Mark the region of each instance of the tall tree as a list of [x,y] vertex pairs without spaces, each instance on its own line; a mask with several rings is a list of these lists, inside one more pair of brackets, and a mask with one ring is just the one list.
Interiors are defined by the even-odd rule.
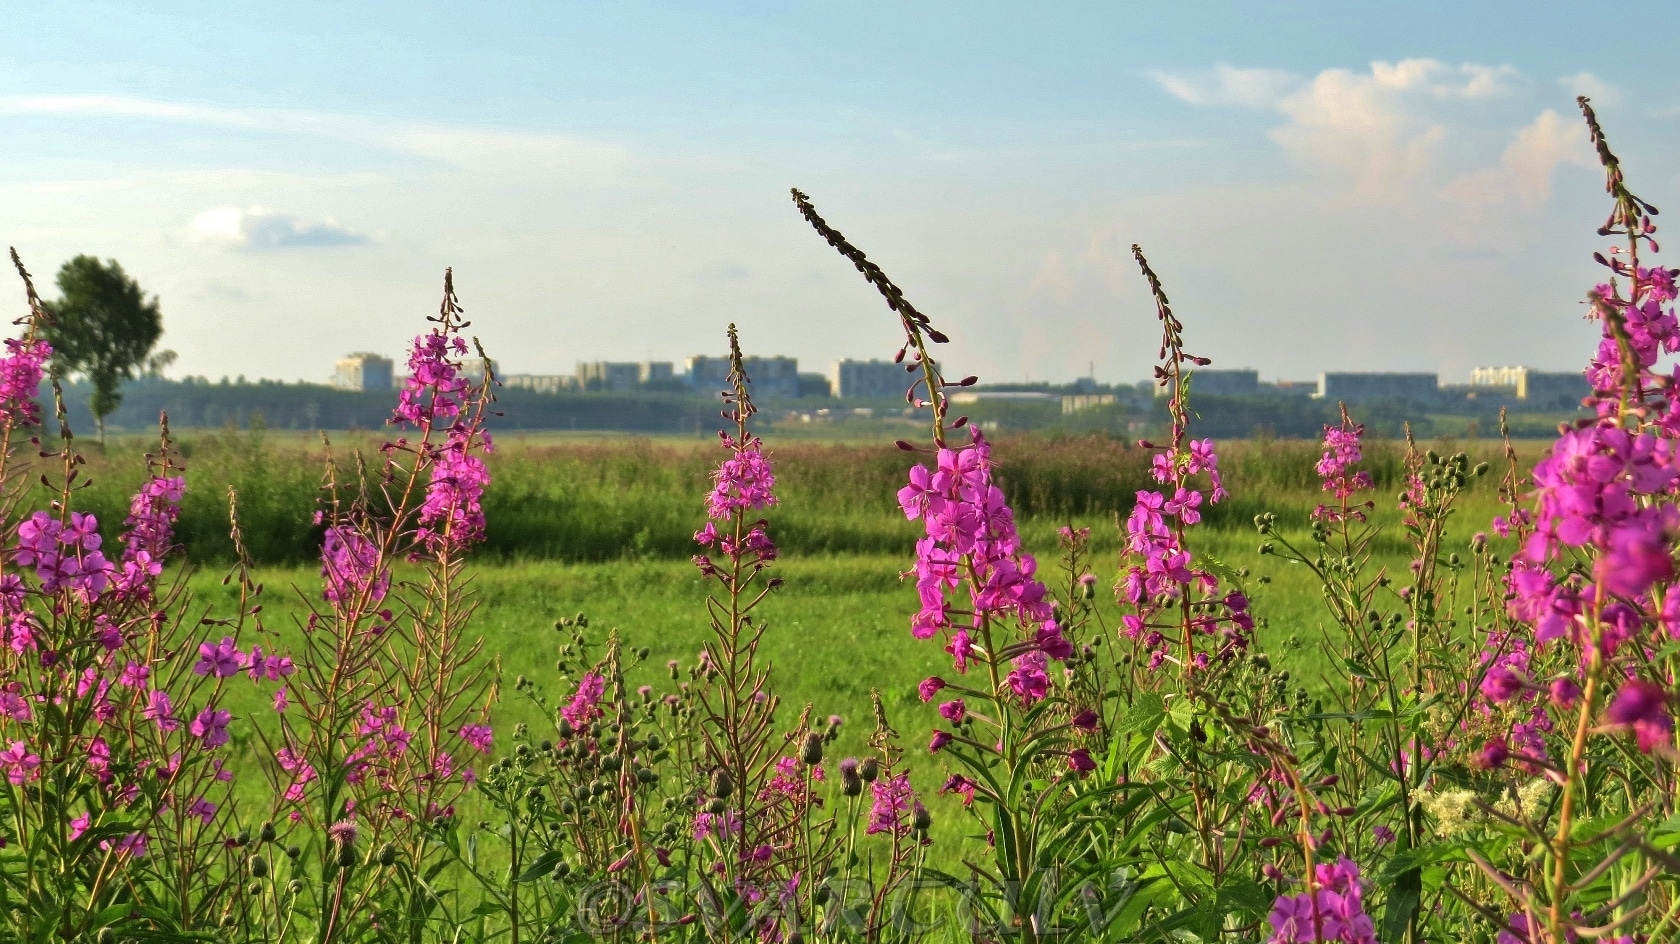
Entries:
[[50,317],[43,332],[53,347],[55,364],[62,374],[82,373],[95,388],[90,403],[103,444],[106,418],[123,400],[119,388],[122,381],[133,377],[136,369],[142,366],[163,333],[158,297],[147,298],[137,282],[113,259],[102,262],[92,255],[79,255],[61,266],[56,279],[62,298],[44,304]]

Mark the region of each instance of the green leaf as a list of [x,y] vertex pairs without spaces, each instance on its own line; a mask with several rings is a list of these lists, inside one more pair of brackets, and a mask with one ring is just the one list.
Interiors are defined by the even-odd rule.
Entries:
[[1422,892],[1422,882],[1420,870],[1414,867],[1401,873],[1388,884],[1388,895],[1382,918],[1383,940],[1400,941],[1419,905]]
[[563,852],[559,850],[549,850],[540,856],[514,880],[518,883],[529,883],[550,874],[553,870],[555,865],[563,858]]

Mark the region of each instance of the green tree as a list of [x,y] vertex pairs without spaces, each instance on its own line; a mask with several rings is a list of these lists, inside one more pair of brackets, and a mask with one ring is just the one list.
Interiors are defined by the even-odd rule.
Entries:
[[106,417],[122,403],[119,385],[143,365],[162,334],[162,320],[157,296],[147,298],[137,282],[113,259],[103,262],[91,255],[79,255],[62,265],[56,280],[62,298],[44,304],[50,317],[43,332],[54,350],[54,363],[61,374],[81,373],[95,388],[90,403],[103,444]]

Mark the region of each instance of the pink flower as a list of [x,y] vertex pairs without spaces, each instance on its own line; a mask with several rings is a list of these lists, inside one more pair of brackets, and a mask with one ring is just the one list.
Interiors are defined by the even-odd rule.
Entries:
[[16,721],[25,722],[32,720],[33,716],[30,705],[25,699],[14,692],[8,691],[0,691],[0,713]]
[[598,673],[586,673],[571,701],[567,706],[561,709],[562,716],[575,727],[580,729],[586,726],[598,713],[596,706],[605,689],[605,678]]
[[1095,770],[1096,765],[1088,750],[1083,748],[1072,750],[1068,755],[1067,764],[1070,770],[1081,776]]
[[1481,769],[1488,770],[1499,768],[1504,765],[1509,756],[1509,749],[1506,741],[1502,738],[1488,740],[1473,758],[1473,765]]
[[1641,680],[1634,680],[1623,685],[1615,694],[1606,712],[1606,723],[1611,727],[1634,731],[1641,752],[1649,753],[1653,748],[1670,740],[1674,725],[1667,707],[1667,693],[1661,686]]
[[237,674],[240,670],[242,658],[231,637],[224,637],[218,644],[202,643],[199,648],[200,658],[193,668],[194,673],[201,676],[227,677]]
[[877,779],[871,786],[873,801],[866,830],[867,835],[890,833],[901,837],[907,835],[911,826],[909,815],[915,798],[909,782],[908,774],[902,773],[893,777]]
[[1524,680],[1504,666],[1494,666],[1486,672],[1479,689],[1492,703],[1503,703],[1524,690]]
[[467,724],[460,729],[460,736],[472,746],[482,753],[489,754],[493,746],[493,733],[490,726],[484,725]]
[[940,730],[934,730],[929,747],[930,753],[937,753],[953,739],[953,735],[948,732]]
[[230,739],[226,729],[231,720],[230,712],[207,707],[200,712],[189,726],[189,733],[201,740],[207,748],[214,749],[226,743]]
[[27,743],[23,741],[13,741],[7,749],[0,752],[0,768],[5,768],[8,781],[15,786],[37,779],[42,761],[39,755],[30,751]]
[[1046,670],[1047,658],[1043,652],[1034,650],[1024,653],[1014,660],[1014,668],[1006,675],[1006,682],[1027,705],[1043,699],[1048,693],[1049,680]]
[[966,706],[964,700],[956,699],[941,704],[938,709],[940,715],[953,724],[960,724],[966,716]]
[[918,686],[918,691],[921,701],[925,703],[930,702],[936,697],[937,693],[946,687],[947,683],[940,677],[934,676],[924,679]]
[[166,692],[154,689],[148,692],[146,706],[142,712],[143,718],[154,722],[161,731],[168,732],[176,730],[180,727],[180,722],[173,717],[171,700]]

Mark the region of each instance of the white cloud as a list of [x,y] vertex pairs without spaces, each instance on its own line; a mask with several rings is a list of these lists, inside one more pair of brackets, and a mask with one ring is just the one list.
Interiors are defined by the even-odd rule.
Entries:
[[1366,72],[1337,68],[1324,70],[1306,82],[1278,70],[1236,68],[1222,63],[1201,74],[1153,73],[1153,78],[1170,94],[1194,105],[1234,105],[1275,110],[1289,120],[1271,131],[1270,137],[1297,160],[1346,175],[1355,196],[1372,202],[1400,201],[1435,166],[1448,135],[1446,127],[1428,115],[1427,100],[1476,101],[1508,93],[1518,72],[1512,67],[1467,63],[1454,66],[1433,59],[1415,58],[1394,62],[1374,61]]
[[1559,79],[1559,85],[1575,96],[1586,96],[1598,105],[1616,105],[1620,100],[1620,90],[1590,72],[1583,71],[1571,76],[1566,76]]
[[1563,164],[1587,167],[1595,166],[1595,158],[1585,128],[1580,122],[1566,119],[1553,109],[1547,109],[1528,125],[1517,131],[1511,143],[1504,151],[1499,166],[1460,176],[1447,186],[1446,196],[1463,202],[1484,205],[1513,201],[1532,208],[1550,198],[1554,171]]
[[1220,62],[1211,71],[1191,74],[1154,71],[1149,75],[1170,94],[1193,105],[1234,105],[1258,108],[1272,107],[1290,90],[1301,85],[1300,77],[1282,70],[1237,68]]
[[236,128],[256,128],[262,123],[254,115],[228,109],[159,101],[116,95],[39,95],[35,96],[0,96],[0,115],[25,116],[31,115],[109,119],[137,119],[171,121]]
[[248,208],[220,207],[206,211],[195,218],[189,228],[190,238],[201,244],[241,251],[262,251],[301,248],[323,248],[362,245],[373,241],[371,236],[354,230],[331,218],[318,221],[306,221],[290,214],[258,206]]
[[528,169],[536,172],[599,170],[617,166],[626,158],[623,148],[553,132],[513,130],[489,127],[412,122],[354,115],[284,109],[233,109],[115,95],[47,95],[43,96],[0,96],[0,115],[115,120],[161,121],[273,134],[314,136],[355,143],[476,170]]

